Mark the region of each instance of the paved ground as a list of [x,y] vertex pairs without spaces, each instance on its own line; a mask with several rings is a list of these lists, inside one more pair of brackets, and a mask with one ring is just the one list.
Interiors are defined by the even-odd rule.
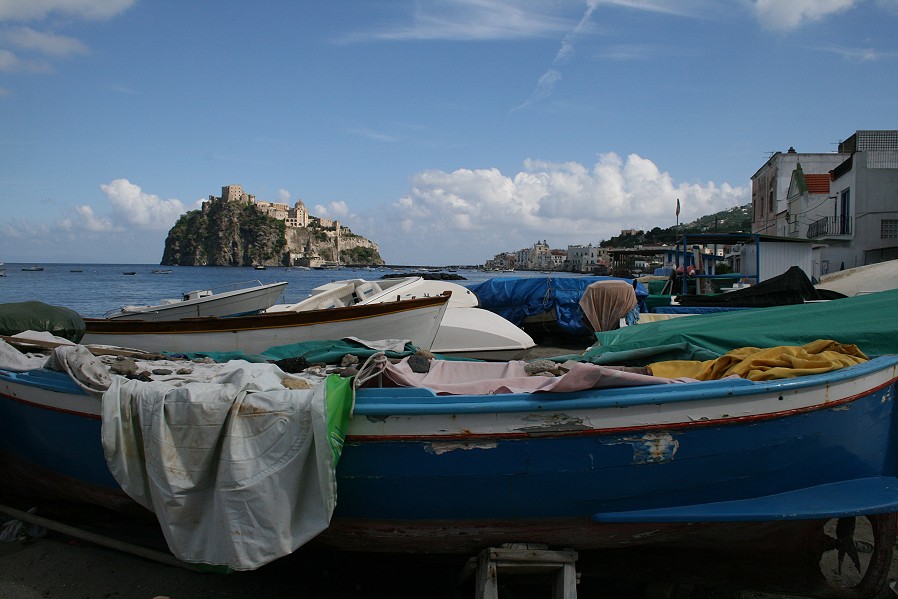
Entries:
[[[229,574],[200,573],[52,532],[46,536],[28,541],[0,542],[0,596],[4,599],[215,599],[257,598],[398,599],[471,599],[474,595],[472,582],[459,584],[458,577],[463,568],[465,558],[419,557],[401,557],[377,554],[342,554],[306,548],[255,571]],[[739,590],[708,590],[662,584],[624,583],[583,577],[578,589],[579,598],[643,599],[647,598],[738,599],[784,599],[789,596]],[[544,599],[550,596],[547,582],[503,580],[500,575],[500,597],[508,599]],[[164,548],[162,540],[138,529],[130,532],[125,528],[103,530],[94,526],[93,531],[106,532],[114,539],[140,542],[143,547]],[[886,586],[876,599],[895,599],[896,594]],[[891,581],[898,575],[898,560],[893,559]]]

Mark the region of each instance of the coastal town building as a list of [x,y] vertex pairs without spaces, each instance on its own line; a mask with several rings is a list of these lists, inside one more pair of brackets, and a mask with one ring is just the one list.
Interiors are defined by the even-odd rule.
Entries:
[[567,248],[567,257],[563,267],[564,270],[574,272],[586,273],[606,270],[610,272],[611,264],[611,260],[609,249],[597,245],[590,244],[586,245],[569,245]]
[[849,154],[837,153],[799,153],[791,146],[787,152],[775,152],[767,161],[751,178],[752,196],[752,232],[761,234],[787,236],[785,217],[787,209],[787,199],[793,171],[800,163],[804,174],[827,174],[847,158]]
[[752,178],[753,232],[791,238],[813,240],[819,247],[819,270],[821,274],[898,258],[898,130],[859,130],[838,145],[838,152],[826,154],[800,154],[791,149],[786,154],[776,153]]

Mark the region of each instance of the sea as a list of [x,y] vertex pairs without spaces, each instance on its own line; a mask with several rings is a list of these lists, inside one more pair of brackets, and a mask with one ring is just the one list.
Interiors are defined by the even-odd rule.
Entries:
[[[169,267],[150,264],[132,264],[6,263],[6,276],[0,278],[0,303],[32,301],[69,308],[86,317],[102,317],[127,305],[154,305],[165,299],[176,299],[191,291],[200,290],[222,291],[250,282],[271,283],[284,281],[288,283],[284,293],[277,303],[295,303],[309,296],[313,288],[337,280],[359,278],[372,280],[389,276],[408,276],[425,272],[422,267],[344,268],[323,270],[274,267],[258,270],[248,267],[178,266]],[[426,269],[431,274],[444,273],[463,277],[453,282],[468,286],[496,277],[531,277],[578,276],[567,273],[549,273],[534,271],[499,272],[467,268],[451,270]],[[22,270],[40,266],[43,270]]]

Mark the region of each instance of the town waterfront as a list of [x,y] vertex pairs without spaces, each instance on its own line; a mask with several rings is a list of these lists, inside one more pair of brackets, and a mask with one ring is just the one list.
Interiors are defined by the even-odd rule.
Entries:
[[[157,304],[161,299],[180,298],[186,292],[201,289],[221,290],[238,283],[257,280],[263,283],[286,281],[288,285],[279,303],[294,303],[308,296],[314,287],[336,280],[358,278],[373,280],[387,276],[416,274],[422,272],[422,267],[344,268],[329,270],[308,270],[272,266],[262,270],[246,267],[175,266],[170,267],[148,264],[77,264],[53,263],[40,265],[7,263],[5,277],[0,278],[0,303],[39,301],[50,305],[67,307],[86,317],[100,317],[123,306]],[[470,285],[499,276],[531,277],[576,276],[569,273],[546,273],[535,271],[501,272],[472,269],[459,269],[454,273],[464,278],[456,283]],[[33,266],[43,267],[40,271],[22,270]],[[170,274],[156,274],[158,270],[171,271]]]

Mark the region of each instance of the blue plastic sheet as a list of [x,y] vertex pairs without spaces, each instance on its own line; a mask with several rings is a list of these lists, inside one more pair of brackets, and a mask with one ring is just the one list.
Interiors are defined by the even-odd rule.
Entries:
[[[582,323],[583,313],[579,305],[579,301],[587,287],[593,283],[606,280],[621,280],[633,284],[633,279],[603,276],[585,276],[581,277],[497,277],[468,287],[477,297],[481,307],[496,313],[518,326],[522,325],[526,317],[553,311],[560,331],[573,335],[588,335],[592,332]],[[640,311],[646,311],[645,302],[648,292],[641,282],[636,282],[635,290],[637,302]]]

